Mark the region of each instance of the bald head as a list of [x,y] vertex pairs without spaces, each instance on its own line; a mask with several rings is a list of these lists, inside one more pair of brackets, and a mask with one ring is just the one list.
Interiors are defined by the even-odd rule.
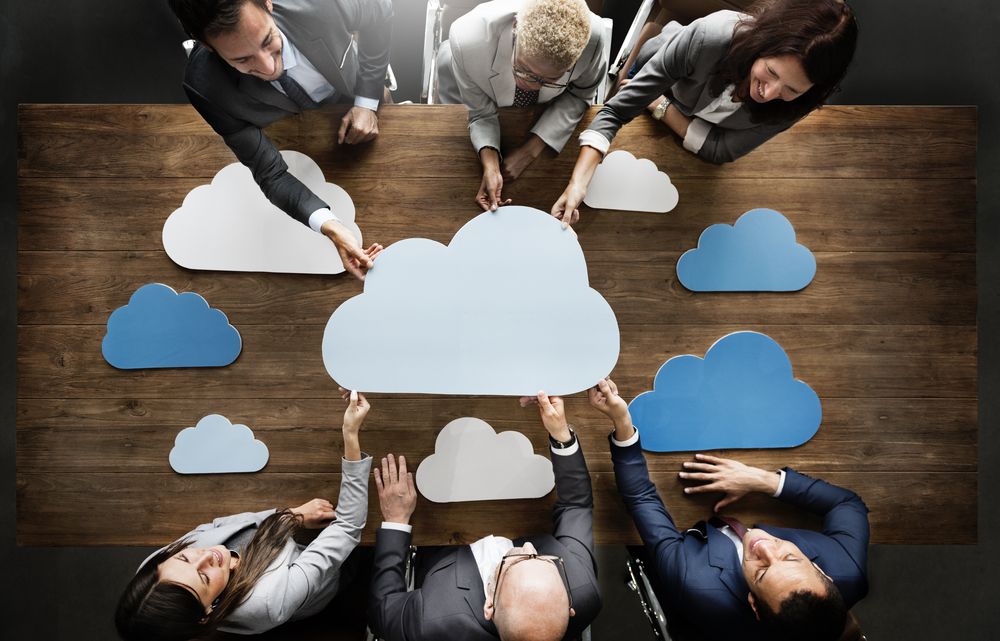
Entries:
[[569,600],[564,583],[557,568],[553,563],[533,558],[516,564],[505,570],[494,608],[493,620],[502,641],[557,641],[565,635],[568,626],[570,611]]

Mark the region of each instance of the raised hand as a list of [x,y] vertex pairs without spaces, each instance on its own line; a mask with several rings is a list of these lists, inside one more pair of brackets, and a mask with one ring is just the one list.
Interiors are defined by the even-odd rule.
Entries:
[[333,504],[325,499],[315,498],[297,507],[291,509],[292,513],[303,516],[303,527],[310,529],[321,529],[326,527],[336,516]]
[[380,506],[385,522],[408,524],[416,505],[416,492],[414,483],[413,474],[407,471],[405,457],[399,456],[398,469],[393,454],[389,453],[381,462],[381,471],[377,466],[374,470],[375,482],[379,497]]
[[748,493],[757,492],[773,495],[778,489],[779,475],[759,468],[748,466],[738,461],[704,454],[696,454],[694,461],[683,463],[684,471],[679,473],[679,478],[686,480],[701,481],[705,484],[685,488],[684,493],[691,494],[714,492],[722,492],[725,496],[713,506],[716,512],[740,499]]

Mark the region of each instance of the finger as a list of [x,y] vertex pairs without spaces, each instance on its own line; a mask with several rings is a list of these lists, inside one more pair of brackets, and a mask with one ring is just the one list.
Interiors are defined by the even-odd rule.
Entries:
[[612,379],[608,378],[607,377],[607,382],[613,394],[618,395],[618,390],[617,386]]
[[684,462],[683,465],[686,471],[696,471],[711,472],[718,471],[716,467],[710,464],[698,462]]
[[399,458],[399,478],[402,479],[404,478],[407,472],[406,463],[405,457],[401,455]]
[[382,479],[380,471],[377,466],[374,470],[375,483],[378,493],[381,494],[383,493],[383,486]]
[[539,391],[536,396],[536,400],[540,407],[543,412],[546,412],[552,410],[552,405],[547,394],[543,391]]
[[687,494],[695,494],[720,491],[722,490],[714,483],[710,483],[705,485],[693,486],[684,488],[684,492]]
[[740,497],[732,496],[727,496],[719,501],[713,508],[715,512],[718,512],[725,507],[735,502]]
[[406,477],[407,481],[407,487],[408,493],[412,495],[416,493],[414,477],[413,473],[408,473]]
[[507,198],[507,199],[499,203],[501,206],[505,206],[511,204],[512,202],[512,198]]
[[359,247],[352,245],[348,245],[345,250],[353,260],[357,261],[362,266],[366,268],[371,268],[371,260],[368,254]]
[[370,408],[370,405],[363,393],[358,392],[354,392],[357,394],[358,405],[364,409]]
[[598,382],[597,387],[600,391],[600,392],[606,396],[610,396],[613,392],[612,388],[607,379],[604,379]]
[[727,462],[729,460],[706,454],[698,453],[694,455],[696,459],[710,463],[718,465]]
[[342,119],[340,127],[338,133],[338,144],[343,144],[345,140],[345,136],[347,132],[350,125],[350,119],[349,114]]
[[579,211],[578,209],[573,209],[570,224],[574,224],[578,221],[580,216]]
[[481,191],[477,196],[476,201],[483,210],[484,211],[488,211],[490,208],[489,204],[486,198],[485,193]]
[[705,473],[697,472],[680,472],[679,475],[680,478],[688,480],[703,481],[709,481],[714,480],[714,475]]
[[523,396],[519,398],[520,407],[526,407],[532,404],[537,403],[537,399],[533,396]]
[[346,271],[359,280],[364,280],[364,274],[355,262],[351,258],[347,257],[342,254],[342,263]]
[[390,485],[395,485],[398,480],[397,470],[394,457],[392,453],[388,454],[389,466],[388,468],[389,472],[389,479]]
[[358,392],[353,390],[350,393],[350,403],[351,407],[356,409],[358,405]]

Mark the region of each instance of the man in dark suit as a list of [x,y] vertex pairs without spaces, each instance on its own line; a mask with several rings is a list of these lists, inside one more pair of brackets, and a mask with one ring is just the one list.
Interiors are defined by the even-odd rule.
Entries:
[[429,564],[416,590],[406,592],[404,562],[411,539],[410,518],[417,503],[412,474],[407,472],[404,457],[399,458],[398,471],[391,453],[374,472],[384,521],[376,534],[375,563],[369,606],[369,625],[376,636],[387,641],[490,640],[494,639],[544,641],[577,639],[601,609],[593,549],[592,515],[593,507],[591,482],[579,442],[567,422],[561,398],[538,394],[537,400],[550,441],[557,496],[553,511],[554,533],[513,540],[490,535],[470,545],[440,549]]
[[695,461],[686,463],[680,478],[705,483],[684,489],[686,493],[722,492],[726,495],[714,506],[716,511],[751,492],[764,493],[823,517],[823,532],[763,526],[746,529],[737,520],[717,516],[685,532],[679,531],[648,476],[646,462],[626,404],[609,378],[590,391],[592,403],[613,420],[611,451],[618,488],[650,555],[668,618],[680,619],[696,629],[699,637],[718,640],[839,639],[846,626],[847,610],[867,594],[867,555],[869,528],[866,506],[855,493],[786,469],[773,473],[728,459],[697,454]]
[[338,143],[361,143],[374,139],[378,133],[377,111],[383,92],[390,51],[392,6],[390,0],[168,0],[185,31],[198,42],[187,62],[184,87],[192,105],[224,140],[242,164],[248,167],[266,197],[284,212],[334,241],[346,270],[362,279],[379,247],[362,250],[356,237],[340,222],[327,204],[287,171],[287,165],[262,128],[282,118],[331,102],[353,102],[354,106],[341,120]]

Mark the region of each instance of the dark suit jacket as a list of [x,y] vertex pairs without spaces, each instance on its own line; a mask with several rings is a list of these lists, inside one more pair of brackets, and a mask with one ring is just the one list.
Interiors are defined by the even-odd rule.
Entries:
[[[749,588],[743,576],[737,552],[731,540],[710,524],[700,523],[699,527],[683,533],[679,531],[649,478],[640,443],[627,447],[611,446],[617,485],[652,560],[663,593],[658,595],[669,617],[679,617],[695,627],[704,638],[724,640],[765,640],[764,632],[747,601]],[[824,517],[823,532],[757,525],[774,536],[793,542],[834,581],[848,606],[852,606],[867,594],[867,551],[869,538],[868,509],[857,494],[785,468],[786,477],[780,500]]]
[[[205,46],[197,46],[192,52],[186,67],[184,87],[191,103],[215,131],[220,134],[240,162],[248,167],[266,197],[275,205],[305,225],[312,212],[329,206],[288,172],[286,164],[262,128],[280,119],[300,112],[299,107],[270,83],[239,72]],[[273,0],[273,16],[278,28],[336,89],[337,98],[361,96],[380,100],[389,59],[392,9],[391,0]],[[358,53],[353,52],[351,32],[358,32]]]
[[[483,617],[485,595],[481,578],[470,545],[448,548],[427,572],[420,588],[407,593],[404,578],[404,560],[411,538],[409,533],[381,528],[376,533],[375,565],[369,602],[369,625],[376,636],[387,641],[492,640],[499,638],[495,626]],[[576,615],[570,619],[566,639],[577,638],[596,616],[601,606],[593,549],[592,513],[593,505],[591,482],[582,452],[569,456],[552,455],[558,499],[553,509],[554,534],[517,539],[515,547],[529,540],[541,554],[557,555],[564,559]]]

